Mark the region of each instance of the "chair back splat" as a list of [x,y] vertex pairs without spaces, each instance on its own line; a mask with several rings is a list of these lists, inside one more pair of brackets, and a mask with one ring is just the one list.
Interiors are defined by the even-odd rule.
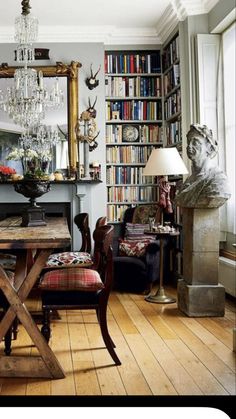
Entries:
[[79,213],[74,217],[74,221],[80,231],[82,238],[82,244],[80,250],[82,252],[86,252],[91,253],[91,235],[89,225],[89,215],[86,213]]

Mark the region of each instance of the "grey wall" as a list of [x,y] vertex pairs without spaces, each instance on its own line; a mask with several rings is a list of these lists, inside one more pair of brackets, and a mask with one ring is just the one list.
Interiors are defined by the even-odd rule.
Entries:
[[[37,60],[34,65],[55,65],[56,61],[61,61],[68,64],[72,61],[78,61],[83,65],[79,71],[79,114],[88,107],[88,97],[90,97],[92,104],[96,96],[98,96],[97,102],[95,107],[97,110],[97,124],[100,134],[97,139],[98,143],[98,148],[89,154],[91,162],[98,161],[102,166],[102,184],[86,186],[86,196],[83,201],[83,211],[90,213],[90,219],[91,229],[93,230],[97,218],[106,214],[105,159],[105,106],[104,63],[104,45],[101,43],[42,43],[34,45],[37,48],[49,48],[49,54],[50,60]],[[15,66],[14,55],[15,44],[0,44],[0,63],[6,62],[10,65]],[[101,63],[101,69],[98,74],[99,86],[91,91],[86,87],[85,80],[90,74],[90,64],[93,63],[93,70],[96,71]]]
[[[236,16],[236,5],[235,0],[220,0],[215,6],[208,14],[209,18],[209,32],[215,31],[215,29],[230,13],[231,15],[231,21],[235,20]],[[228,21],[228,25],[232,22]]]

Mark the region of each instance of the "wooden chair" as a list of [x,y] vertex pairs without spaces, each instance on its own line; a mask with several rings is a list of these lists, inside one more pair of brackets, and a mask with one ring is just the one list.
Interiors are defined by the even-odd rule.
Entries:
[[121,363],[114,349],[115,346],[108,332],[107,319],[107,308],[109,296],[111,290],[113,277],[113,257],[111,243],[112,243],[114,226],[104,225],[95,229],[93,236],[95,245],[93,269],[76,268],[53,270],[46,273],[42,279],[39,286],[42,292],[43,325],[41,331],[47,341],[49,341],[51,333],[50,326],[50,311],[54,310],[75,309],[84,310],[95,309],[105,345],[116,365],[120,365]]

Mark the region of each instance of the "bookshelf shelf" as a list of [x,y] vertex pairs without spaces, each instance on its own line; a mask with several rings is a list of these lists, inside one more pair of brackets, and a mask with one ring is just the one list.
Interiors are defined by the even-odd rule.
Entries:
[[[107,214],[108,222],[117,223],[122,221],[124,212],[129,207],[140,204],[156,203],[157,198],[156,177],[143,177],[143,170],[150,155],[153,147],[163,147],[162,129],[163,121],[163,97],[161,63],[161,57],[160,50],[105,51],[105,83],[106,125],[106,157],[107,199]],[[125,137],[127,132],[135,134],[135,139]]]
[[180,89],[180,84],[178,84],[178,85],[172,88],[172,90],[165,95],[165,99],[166,99],[172,95],[179,89]]
[[160,96],[126,96],[120,97],[122,96],[116,96],[112,97],[110,96],[106,96],[106,101],[115,101],[122,100],[120,101],[127,100],[162,100],[162,97]]
[[173,63],[170,64],[168,68],[166,68],[163,72],[163,76],[164,76],[169,72],[170,72],[173,67],[173,65],[176,65],[180,63],[180,62],[179,58],[178,58],[174,60]]
[[174,121],[180,117],[181,115],[181,111],[180,111],[176,113],[175,113],[168,118],[166,120],[167,123],[170,122]]
[[[137,142],[111,142],[113,143],[107,142],[106,146],[115,146],[119,145],[126,146],[133,145],[137,146]],[[141,142],[139,141],[138,145],[141,146],[146,146],[144,145],[151,146],[163,146],[163,143],[161,142]]]
[[118,124],[122,123],[124,124],[128,123],[145,124],[154,124],[154,123],[158,124],[162,124],[162,119],[150,120],[151,119],[145,120],[139,120],[135,119],[131,120],[130,119],[124,120],[117,119],[115,120],[106,120],[106,124]]
[[162,75],[161,71],[160,73],[105,73],[105,76],[114,77],[135,77],[139,76],[144,77],[150,77],[152,76],[157,77],[157,76],[161,77]]

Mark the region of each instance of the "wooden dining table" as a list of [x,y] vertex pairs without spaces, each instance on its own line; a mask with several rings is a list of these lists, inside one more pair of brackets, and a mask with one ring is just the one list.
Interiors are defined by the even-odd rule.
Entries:
[[[14,281],[14,285],[12,285],[4,269],[0,266],[0,288],[4,294],[9,303],[9,307],[0,323],[0,344],[15,318],[17,317],[29,335],[32,341],[38,350],[38,356],[11,356],[0,355],[0,377],[36,377],[51,378],[55,379],[64,378],[65,374],[56,357],[38,328],[32,316],[24,303],[33,287],[36,283],[44,267],[49,256],[55,249],[62,248],[69,246],[71,242],[71,238],[66,218],[62,217],[48,217],[46,226],[32,227],[21,227],[21,217],[10,217],[0,221],[0,248],[16,254],[16,265]],[[29,255],[34,250],[36,254],[33,263],[29,264]]]

